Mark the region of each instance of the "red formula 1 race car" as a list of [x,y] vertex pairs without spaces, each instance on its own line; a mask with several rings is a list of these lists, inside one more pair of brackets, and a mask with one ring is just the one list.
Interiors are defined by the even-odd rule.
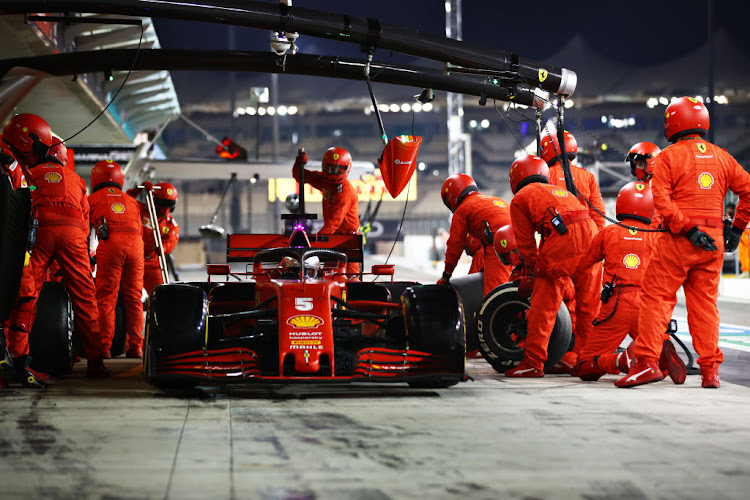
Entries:
[[[362,260],[360,235],[316,235],[309,238],[302,230],[289,235],[229,235],[227,245],[228,262],[252,262],[252,269],[245,273],[230,272],[229,265],[209,265],[209,281],[205,283],[176,283],[158,286],[151,295],[147,321],[144,374],[147,381],[160,388],[264,381],[277,382],[405,382],[414,387],[449,387],[467,379],[465,372],[465,332],[461,300],[456,291],[448,285],[421,285],[413,282],[371,281],[369,272],[355,281],[346,275],[346,259]],[[393,266],[374,266],[372,275],[393,276]],[[210,280],[219,274],[236,280],[216,283]]]

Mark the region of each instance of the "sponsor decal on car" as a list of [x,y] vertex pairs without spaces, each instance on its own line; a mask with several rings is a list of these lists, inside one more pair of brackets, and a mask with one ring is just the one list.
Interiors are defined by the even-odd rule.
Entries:
[[286,324],[300,328],[314,328],[325,323],[321,318],[311,315],[298,315],[292,317],[287,320]]

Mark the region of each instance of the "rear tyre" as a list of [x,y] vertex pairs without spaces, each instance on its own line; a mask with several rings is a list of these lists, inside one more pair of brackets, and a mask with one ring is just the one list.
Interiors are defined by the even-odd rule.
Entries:
[[441,360],[442,366],[435,369],[442,373],[435,375],[428,375],[408,381],[410,386],[420,388],[443,388],[452,386],[463,380],[465,371],[465,332],[462,303],[455,289],[447,285],[422,285],[407,288],[402,295],[405,322],[409,349],[426,352]]
[[[502,373],[518,364],[523,358],[523,350],[517,343],[527,337],[526,320],[524,312],[529,309],[529,302],[518,297],[518,286],[513,283],[506,283],[492,290],[483,300],[476,317],[476,327],[479,349],[484,358],[492,365],[495,370]],[[570,315],[563,302],[558,310],[555,324],[551,333],[548,348],[548,357],[544,367],[545,371],[555,365],[567,351],[570,344],[572,332]]]
[[34,370],[54,376],[64,375],[70,373],[74,364],[73,343],[73,310],[67,291],[62,283],[54,282],[44,282],[37,304],[37,315],[29,337],[29,352],[32,359],[30,366]]
[[126,330],[124,304],[118,299],[115,309],[115,320],[113,340],[110,350],[110,354],[113,358],[119,356],[125,352],[126,348],[127,335]]
[[481,304],[484,296],[484,271],[450,279],[450,285],[454,287],[458,292],[463,305],[466,328],[466,348],[468,352],[478,349],[475,315]]
[[19,291],[30,225],[31,201],[29,189],[13,190],[9,180],[5,175],[0,174],[0,214],[4,214],[0,218],[0,277],[0,321],[7,320]]

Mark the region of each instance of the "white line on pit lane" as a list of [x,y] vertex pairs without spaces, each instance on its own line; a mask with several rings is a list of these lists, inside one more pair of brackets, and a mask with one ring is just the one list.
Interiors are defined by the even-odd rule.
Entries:
[[[720,323],[719,336],[730,337],[747,337],[747,342],[750,343],[750,328],[743,326]],[[678,330],[676,334],[682,341],[692,343],[692,339],[688,331],[687,324],[687,318],[683,317],[672,317],[678,321]],[[724,349],[733,349],[748,352],[750,352],[750,345],[746,346],[732,342],[726,342],[719,340],[719,346]],[[741,341],[739,338],[735,341]]]

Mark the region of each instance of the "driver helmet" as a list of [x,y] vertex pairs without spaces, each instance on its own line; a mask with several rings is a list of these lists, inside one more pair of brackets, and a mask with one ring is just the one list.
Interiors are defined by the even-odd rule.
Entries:
[[307,258],[304,262],[305,266],[305,273],[306,277],[311,278],[319,278],[321,274],[323,268],[323,264],[318,256],[312,256]]
[[294,214],[298,213],[299,209],[299,195],[296,193],[292,193],[287,196],[285,200],[285,204],[286,208],[289,213]]
[[286,278],[293,278],[299,276],[299,262],[294,258],[290,256],[283,257],[278,265],[278,271],[281,277]]

